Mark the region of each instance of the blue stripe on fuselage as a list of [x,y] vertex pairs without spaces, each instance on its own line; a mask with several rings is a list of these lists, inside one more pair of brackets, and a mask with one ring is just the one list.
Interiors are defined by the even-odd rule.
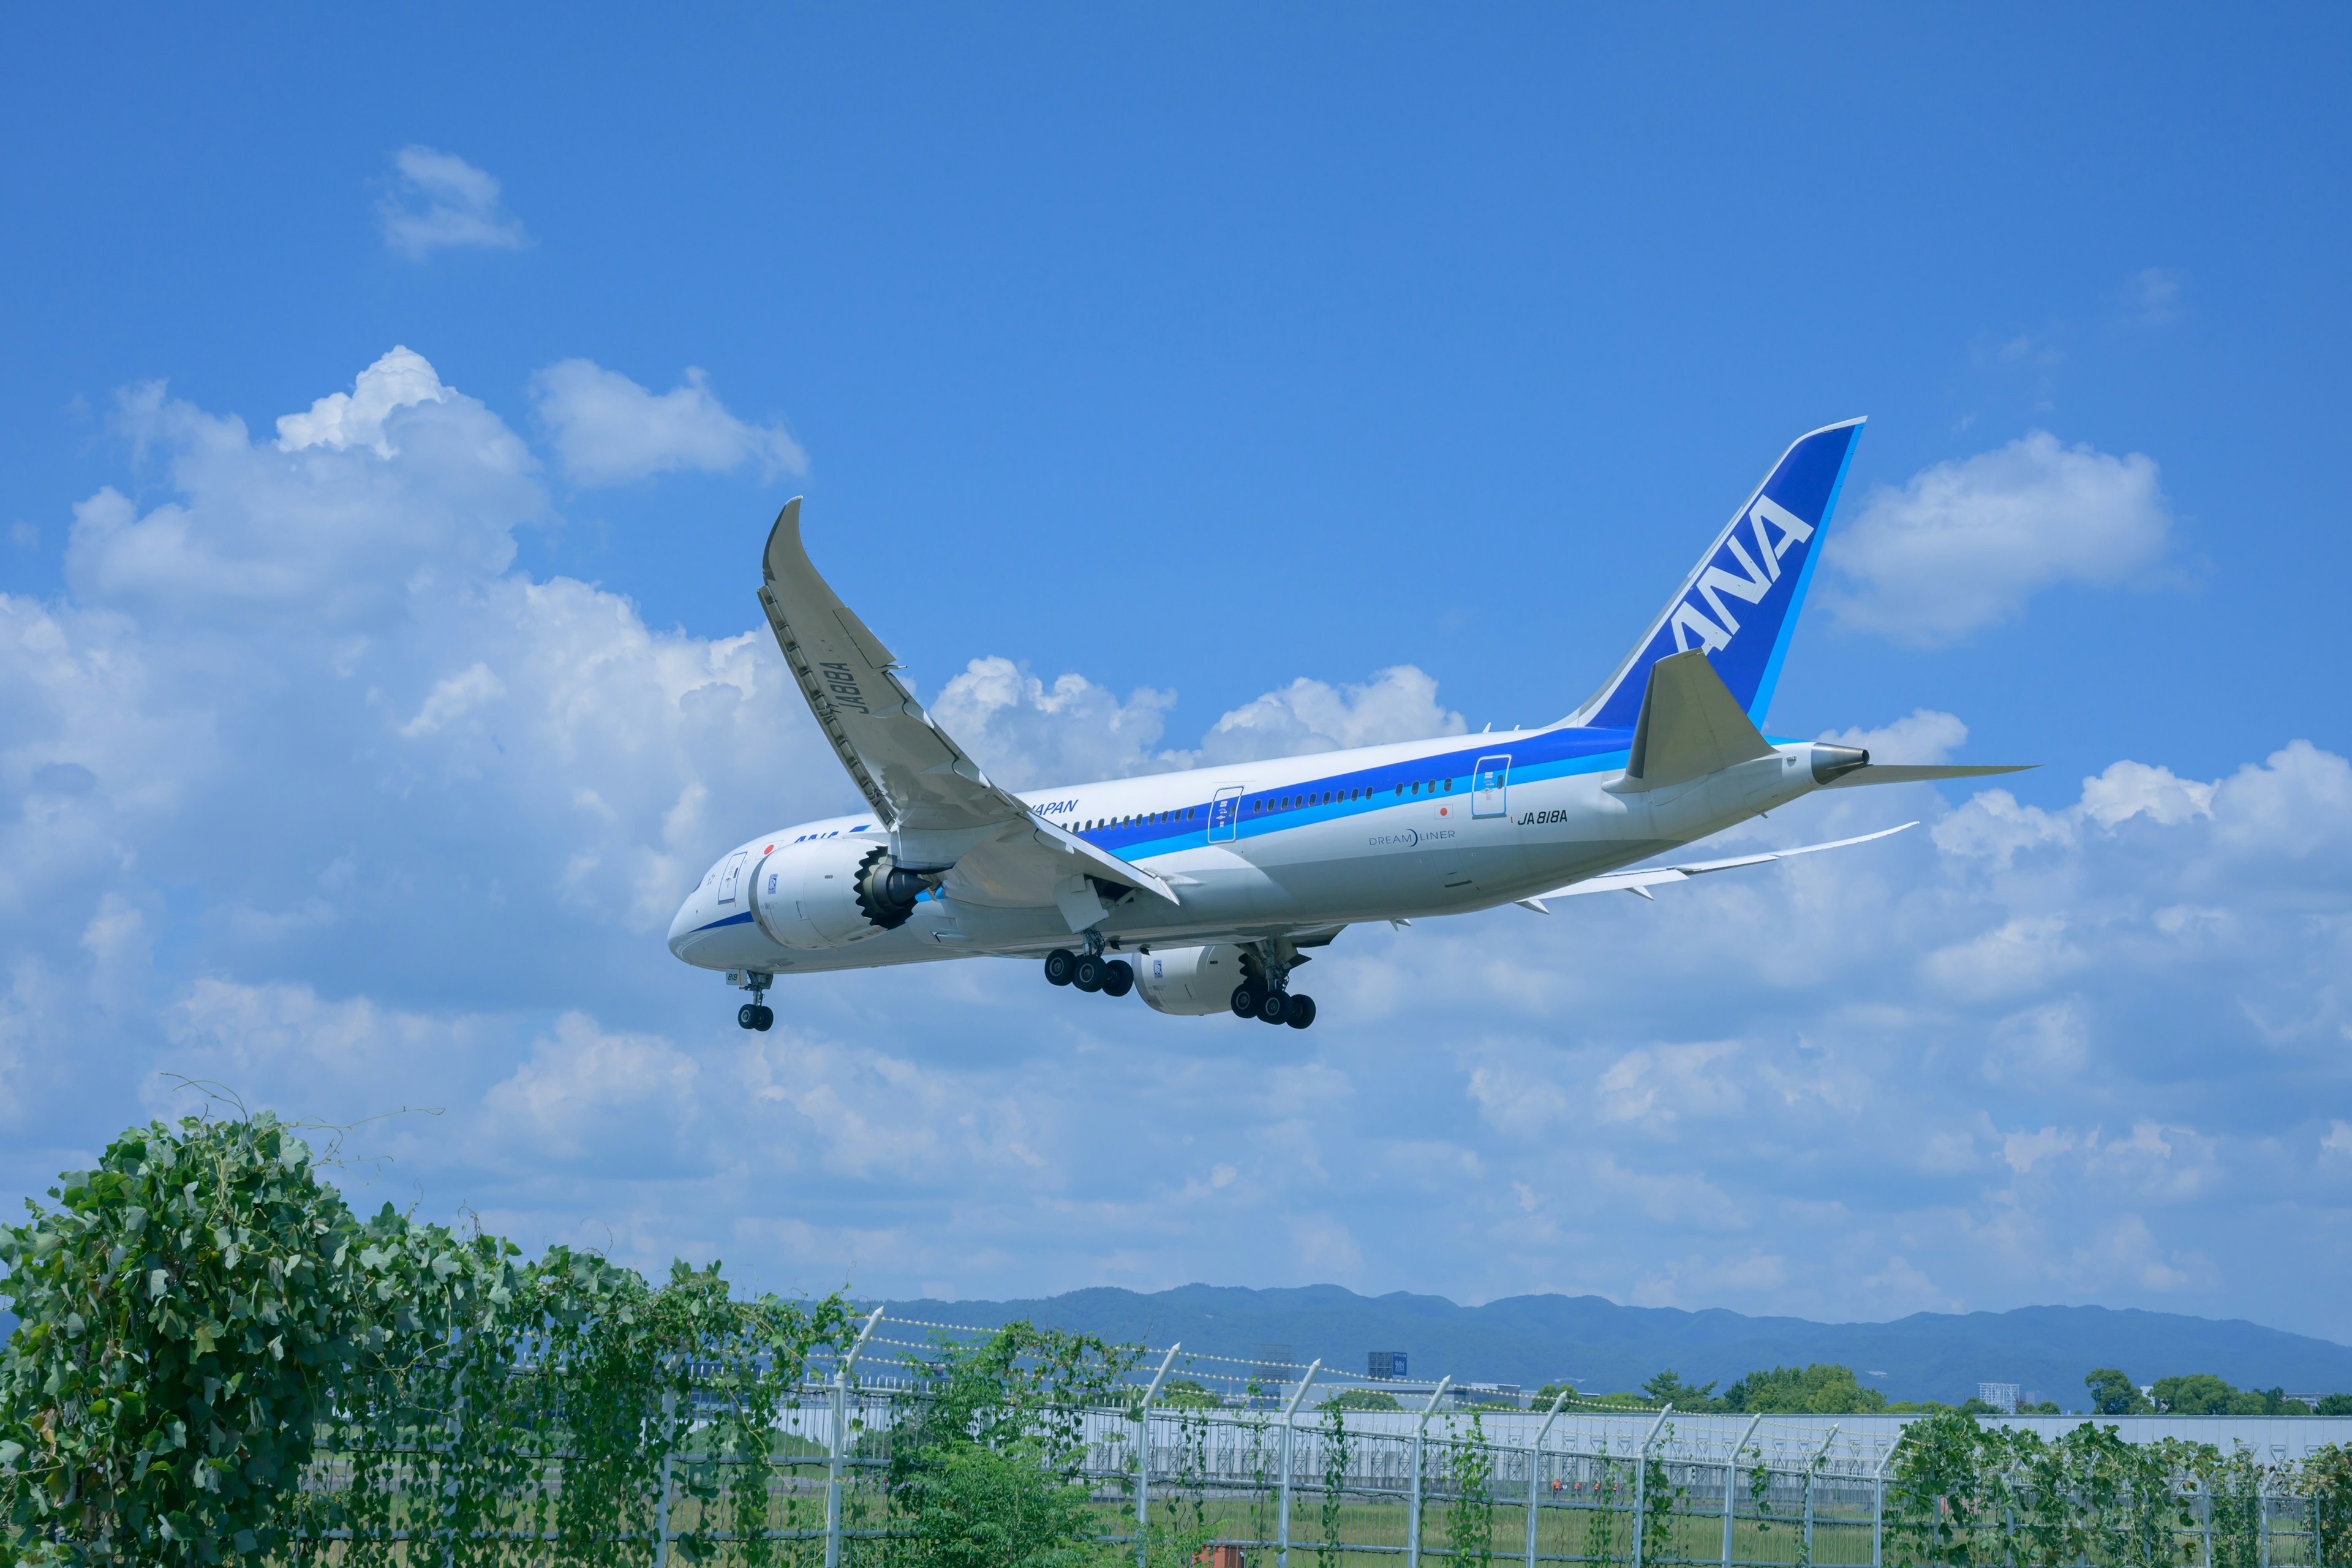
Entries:
[[[1614,727],[1535,731],[1499,742],[1481,736],[1487,743],[1404,761],[1344,771],[1246,794],[1238,799],[1236,838],[1246,838],[1437,798],[1467,801],[1477,759],[1488,756],[1509,755],[1508,784],[1516,785],[1623,766],[1632,732]],[[1138,815],[1194,812],[1190,822],[1127,824],[1082,833],[1081,837],[1126,860],[1140,859],[1206,844],[1212,802],[1195,799]],[[1401,796],[1395,791],[1417,782],[1437,787]],[[1316,805],[1279,805],[1281,799],[1316,796]],[[1320,798],[1327,791],[1339,797],[1325,804]],[[1345,798],[1351,790],[1362,792],[1354,800]]]
[[749,911],[743,911],[706,924],[696,929],[696,933],[731,925],[750,922],[753,917]]

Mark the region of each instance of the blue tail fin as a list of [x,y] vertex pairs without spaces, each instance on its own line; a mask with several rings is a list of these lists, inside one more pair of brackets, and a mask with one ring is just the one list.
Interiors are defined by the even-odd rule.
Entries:
[[1704,648],[1716,673],[1758,727],[1762,725],[1863,420],[1858,418],[1812,431],[1794,442],[1715,541],[1643,637],[1597,694],[1567,721],[1569,724],[1631,729],[1639,713],[1650,666],[1661,658],[1695,647]]

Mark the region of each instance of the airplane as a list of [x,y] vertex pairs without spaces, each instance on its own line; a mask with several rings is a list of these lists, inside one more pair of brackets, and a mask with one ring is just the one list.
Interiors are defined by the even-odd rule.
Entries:
[[1592,696],[1557,723],[1024,791],[1002,788],[915,700],[895,656],[820,576],[803,545],[798,497],[783,507],[766,542],[759,599],[789,669],[866,809],[762,833],[721,855],[677,910],[667,940],[674,955],[750,993],[737,1023],[756,1031],[775,1021],[764,995],[780,976],[984,956],[1034,959],[1052,984],[1118,998],[1132,991],[1162,1015],[1221,1015],[1307,1028],[1318,1006],[1291,978],[1350,925],[1443,916],[1611,890],[1640,894],[1692,877],[1865,843],[1901,828],[1797,848],[1664,867],[1638,864],[1823,789],[1999,774],[2018,766],[1879,763],[1862,747],[1767,737],[1761,729],[1864,420],[1825,426],[1797,438],[1723,528],[1644,633]]

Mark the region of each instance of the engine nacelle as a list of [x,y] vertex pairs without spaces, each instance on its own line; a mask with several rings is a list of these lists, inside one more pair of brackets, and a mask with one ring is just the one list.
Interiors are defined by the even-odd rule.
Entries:
[[1133,959],[1137,991],[1150,1007],[1166,1015],[1203,1016],[1230,1011],[1232,992],[1245,978],[1240,950],[1230,943],[1201,947],[1154,950]]
[[918,896],[930,885],[929,879],[893,866],[887,843],[860,837],[821,839],[779,847],[759,862],[751,874],[750,909],[760,929],[782,946],[796,949],[835,949],[874,937],[904,924],[913,914]]

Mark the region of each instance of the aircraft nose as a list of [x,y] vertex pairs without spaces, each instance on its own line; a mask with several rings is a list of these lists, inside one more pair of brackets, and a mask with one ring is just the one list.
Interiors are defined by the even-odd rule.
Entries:
[[683,958],[683,945],[695,928],[693,918],[695,900],[690,897],[680,905],[670,924],[667,940],[668,947],[674,956]]

